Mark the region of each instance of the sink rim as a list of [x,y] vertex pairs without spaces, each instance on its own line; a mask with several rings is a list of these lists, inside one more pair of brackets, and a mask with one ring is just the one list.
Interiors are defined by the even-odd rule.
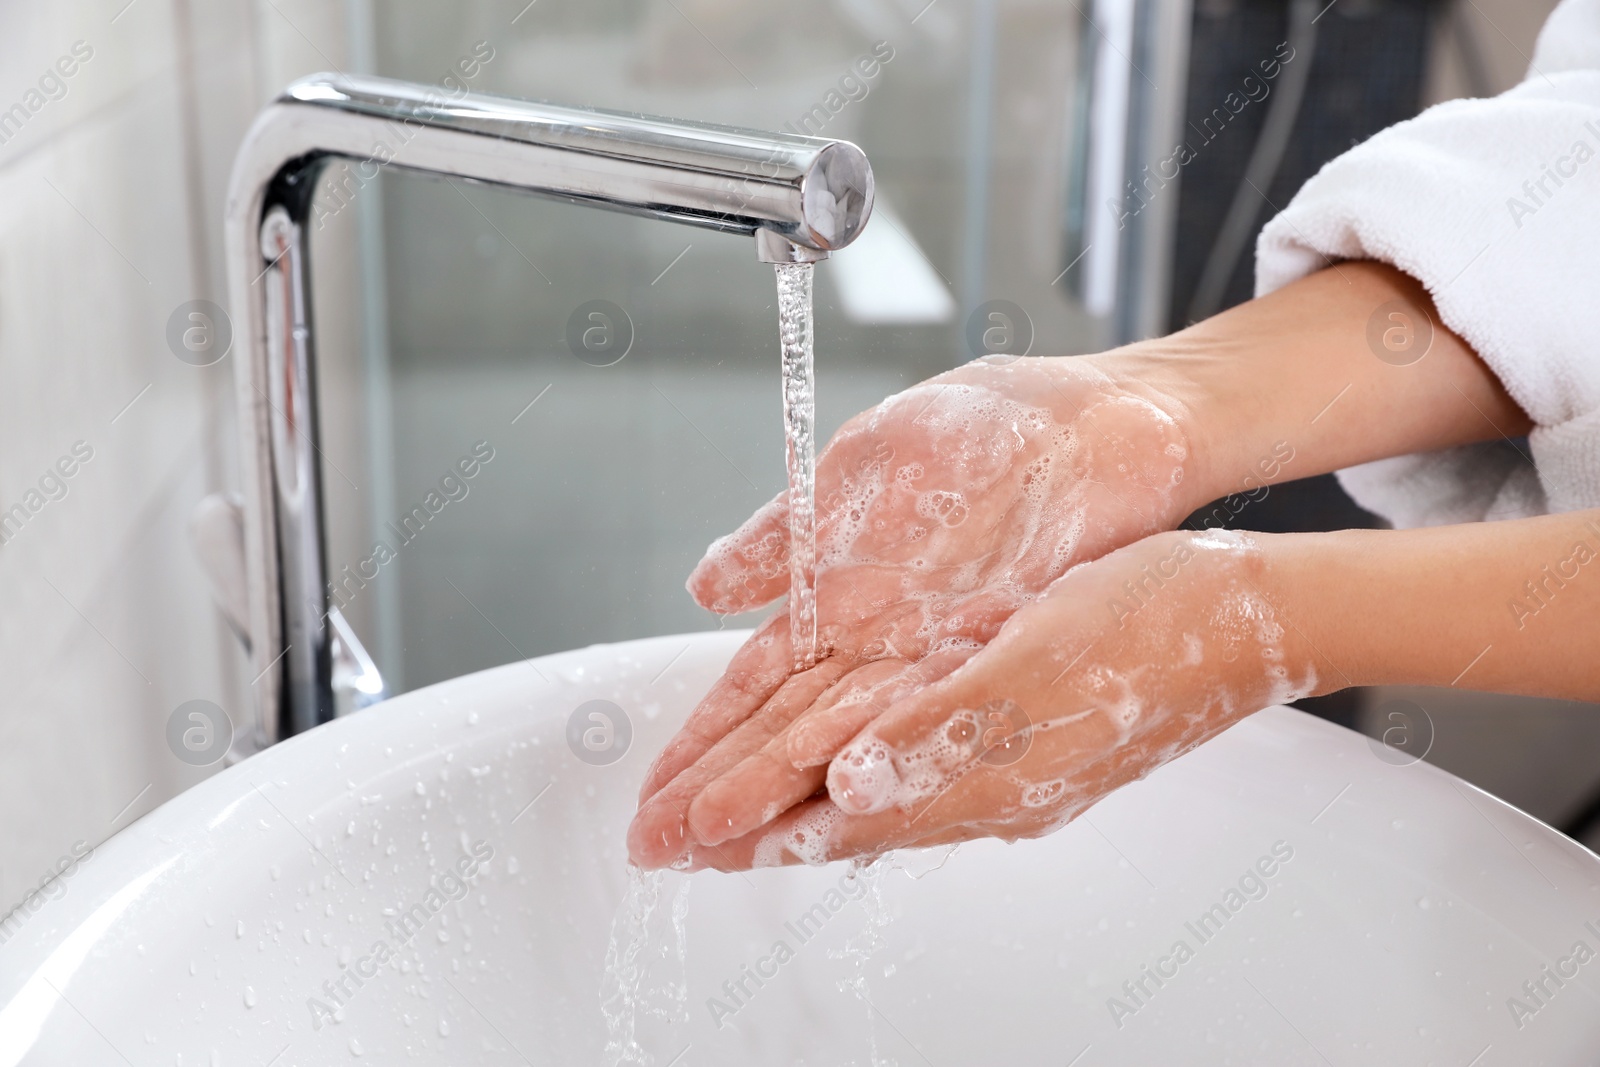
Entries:
[[[7,1053],[18,1046],[12,1026],[28,1008],[28,999],[49,993],[36,984],[50,962],[76,936],[86,953],[112,932],[109,924],[94,932],[96,917],[121,894],[129,895],[110,919],[111,925],[175,864],[200,865],[242,856],[237,840],[208,840],[212,832],[257,791],[258,783],[290,781],[296,785],[294,810],[314,811],[344,801],[367,780],[405,768],[413,758],[434,757],[449,738],[491,737],[505,731],[548,732],[548,717],[567,715],[567,702],[540,707],[542,684],[534,672],[549,674],[565,699],[586,687],[610,693],[621,679],[662,667],[664,674],[691,647],[726,658],[746,638],[746,631],[707,631],[596,645],[502,665],[419,689],[307,732],[226,769],[174,797],[97,845],[60,898],[46,903],[0,949],[0,1067],[16,1062]],[[1367,738],[1292,709],[1272,707],[1240,723],[1255,742],[1277,739],[1284,747],[1312,738],[1338,755],[1357,755]],[[1432,765],[1417,773],[1435,782],[1469,792],[1486,819],[1480,796],[1519,818],[1529,833],[1600,866],[1600,856],[1526,813]],[[468,722],[467,710],[475,690],[497,692],[499,701],[476,726]],[[402,744],[415,748],[398,760],[388,751]],[[640,744],[635,760],[646,761],[655,754]],[[685,710],[699,694],[680,690]],[[153,927],[147,918],[134,926],[141,933]],[[67,982],[80,971],[76,965],[65,974]],[[41,1028],[49,1018],[48,1010],[39,1015]]]

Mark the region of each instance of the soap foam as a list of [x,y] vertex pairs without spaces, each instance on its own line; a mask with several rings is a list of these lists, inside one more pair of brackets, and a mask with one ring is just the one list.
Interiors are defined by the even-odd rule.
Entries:
[[[893,751],[869,729],[845,746],[828,770],[828,789],[835,798],[857,802],[867,811],[923,809],[972,771],[996,775],[1010,786],[982,826],[983,833],[1004,838],[1037,835],[1063,824],[1101,797],[1106,786],[1144,775],[1204,741],[1245,714],[1316,691],[1316,675],[1308,656],[1289,649],[1285,625],[1255,584],[1262,549],[1253,538],[1227,530],[1184,535],[1192,554],[1184,564],[1185,574],[1207,573],[1196,585],[1167,579],[1142,601],[1138,626],[1122,637],[1112,658],[1083,657],[1081,647],[1054,650],[1050,658],[1066,677],[1060,711],[1033,721],[1034,744],[1028,763],[999,768],[983,763],[985,718],[970,709],[958,709],[936,728]],[[1098,755],[1074,748],[1069,767],[1051,760],[1048,732],[1094,717],[1108,729]],[[959,627],[965,620],[959,612],[945,621]]]
[[[1150,401],[1118,392],[1109,379],[1099,380],[1087,368],[1068,385],[1083,401],[1076,404],[1059,384],[1045,391],[1029,382],[1029,395],[1062,396],[1065,415],[1006,396],[1014,368],[990,368],[981,382],[952,380],[973,373],[958,371],[888,398],[842,428],[829,449],[851,460],[831,467],[824,455],[823,499],[818,502],[816,574],[826,588],[830,572],[850,570],[837,587],[869,599],[865,616],[914,604],[921,624],[896,627],[914,634],[920,648],[895,647],[893,654],[913,658],[927,654],[948,632],[945,621],[981,594],[990,636],[1004,618],[1033,599],[1088,551],[1098,554],[1109,540],[1127,540],[1126,524],[1089,523],[1106,496],[1102,471],[1115,470],[1135,484],[1110,494],[1135,510],[1151,531],[1159,527],[1188,453],[1174,420]],[[775,527],[786,506],[780,498],[745,526],[747,541],[737,534],[714,543],[704,566],[715,572],[716,610],[755,607],[750,589],[768,590],[786,562],[786,547]],[[837,626],[818,651],[862,654],[856,640],[882,654],[867,626]],[[963,529],[978,508],[987,528],[974,535]],[[1031,374],[1050,373],[1039,363],[1021,360]],[[1146,457],[1142,467],[1127,456]]]
[[821,866],[832,860],[830,835],[835,826],[842,820],[843,813],[831,803],[820,803],[812,806],[801,815],[782,839],[783,846],[804,863],[810,866]]

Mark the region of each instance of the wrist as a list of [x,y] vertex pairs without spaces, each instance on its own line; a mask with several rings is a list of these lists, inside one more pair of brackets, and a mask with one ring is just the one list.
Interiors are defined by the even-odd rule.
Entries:
[[[1223,693],[1220,709],[1233,720],[1264,707],[1341,689],[1351,683],[1318,655],[1319,639],[1308,631],[1298,609],[1300,562],[1296,535],[1270,535],[1223,530],[1180,530],[1150,537],[1126,554],[1120,601],[1134,606],[1123,611],[1124,620],[1148,628],[1151,646],[1170,650],[1162,669],[1175,678],[1188,703],[1198,708]],[[1165,609],[1144,612],[1140,599]]]
[[1226,385],[1227,377],[1238,367],[1237,354],[1223,339],[1179,336],[1141,342],[1088,358],[1121,388],[1140,396],[1166,413],[1178,427],[1186,449],[1183,478],[1176,495],[1180,516],[1191,514],[1207,503],[1237,493],[1261,493],[1271,481],[1281,480],[1283,460],[1271,461],[1271,448],[1264,450],[1261,466],[1271,472],[1265,481],[1257,465],[1246,460],[1240,444],[1247,438],[1237,418],[1242,406],[1235,402],[1235,391]]
[[[1345,262],[1163,338],[1140,342],[1099,357],[1101,367],[1120,382],[1138,381],[1166,397],[1185,426],[1193,454],[1184,472],[1193,508],[1231,494],[1264,492],[1274,482],[1303,478],[1386,457],[1443,448],[1527,432],[1529,420],[1469,345],[1441,324],[1428,294],[1416,280],[1389,266],[1371,262]],[[1373,317],[1405,313],[1426,343],[1420,355],[1402,364],[1372,346]]]
[[1259,549],[1257,591],[1281,637],[1282,656],[1292,675],[1304,681],[1294,698],[1325,695],[1359,684],[1371,684],[1373,680],[1362,676],[1363,663],[1348,639],[1363,628],[1351,624],[1348,608],[1363,597],[1359,555],[1352,556],[1344,532],[1334,533],[1250,534]]

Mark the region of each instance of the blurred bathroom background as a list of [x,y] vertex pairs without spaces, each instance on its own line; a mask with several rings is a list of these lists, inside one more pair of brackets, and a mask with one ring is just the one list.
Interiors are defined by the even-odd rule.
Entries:
[[[887,394],[999,345],[1040,354],[1076,354],[1170,329],[1250,295],[1251,254],[1217,249],[1272,98],[1249,105],[1183,169],[1181,183],[1128,188],[1286,39],[1287,3],[1264,0],[843,0],[799,6],[759,0],[65,0],[0,6],[0,504],[8,508],[79,441],[93,450],[64,491],[0,545],[0,912],[79,838],[93,845],[211,771],[173,759],[164,732],[173,707],[201,697],[245,722],[254,679],[189,544],[188,520],[203,496],[237,490],[231,359],[198,368],[173,356],[168,320],[187,300],[225,301],[221,225],[230,161],[253,115],[293,78],[323,70],[373,73],[441,86],[854,139],[877,173],[878,209],[866,237],[817,271],[818,405],[822,434]],[[334,165],[322,181],[314,240],[329,571],[356,568],[473,449],[493,457],[371,578],[346,586],[344,612],[395,693],[560,648],[720,625],[683,593],[683,579],[708,544],[783,486],[773,277],[745,241],[457,183]],[[1327,158],[1435,101],[1499,92],[1520,80],[1551,0],[1336,0],[1319,15],[1308,83],[1264,197],[1247,208],[1250,236]],[[1589,706],[1427,690],[1353,693],[1313,709],[1420,754],[1560,827],[1585,825],[1599,785],[1600,716]],[[1327,478],[1274,490],[1230,520],[1244,529],[1305,529],[1372,524]],[[6,116],[66,54],[81,60],[61,90]],[[1122,220],[1102,206],[1115,194],[1129,209]]]

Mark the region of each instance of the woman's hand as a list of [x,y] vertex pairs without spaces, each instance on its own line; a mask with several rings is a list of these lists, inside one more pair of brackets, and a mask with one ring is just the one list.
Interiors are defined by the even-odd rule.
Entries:
[[826,772],[827,796],[794,804],[784,776],[772,771],[795,747],[798,726],[769,741],[770,758],[750,757],[706,786],[694,805],[733,812],[787,809],[777,819],[729,840],[717,834],[693,851],[693,865],[730,869],[798,862],[817,863],[907,846],[943,844],[983,836],[1013,839],[1038,836],[1056,829],[1111,791],[1199,744],[1260,707],[1297,698],[1319,688],[1308,645],[1279,619],[1265,545],[1278,539],[1219,532],[1160,534],[1075,568],[1052,584],[1045,596],[1015,612],[993,641],[947,677],[898,701],[845,745]]
[[[946,676],[991,640],[1004,622],[1073,565],[1179,523],[1193,506],[1183,482],[1190,453],[1182,405],[1132,375],[1107,373],[1093,357],[969,364],[888,399],[845,425],[818,459],[818,667],[795,673],[787,615],[776,615],[757,631],[647,776],[629,844],[636,862],[656,867],[674,861],[697,824],[695,798],[709,781],[763,748],[820,699],[828,714],[809,714],[791,759],[780,760],[790,804],[821,787],[824,764],[875,715],[898,697]],[[781,496],[712,548],[688,582],[696,601],[719,613],[748,612],[788,591],[787,507]],[[739,834],[763,821],[759,807],[712,829],[718,839]]]
[[[1527,432],[1528,419],[1460,337],[1436,327],[1425,357],[1402,366],[1377,358],[1365,336],[1373,315],[1401,302],[1420,320],[1439,321],[1430,299],[1415,280],[1381,263],[1343,263],[1173,335],[1101,356],[1019,361],[1003,367],[972,364],[901,395],[850,422],[819,462],[821,564],[817,586],[824,658],[814,670],[794,673],[786,618],[773,618],[759,629],[650,771],[629,837],[630,856],[642,866],[667,866],[696,841],[699,863],[752,832],[812,796],[823,786],[827,760],[887,708],[906,702],[974,657],[1013,618],[1053,618],[1056,609],[1030,603],[1067,568],[1174,525],[1205,501],[1380,458]],[[775,503],[717,546],[690,582],[697,599],[719,611],[748,610],[786,590],[785,514]],[[954,791],[980,811],[975,784]],[[1345,634],[1331,631],[1318,638],[1325,647]],[[893,810],[854,818],[893,820]],[[1364,570],[1344,574],[1351,589]]]
[[[989,836],[1011,839],[1047,834],[1108,793],[1206,740],[1258,708],[1352,685],[1448,686],[1573,700],[1600,701],[1600,659],[1594,657],[1600,596],[1600,511],[1431,528],[1266,536],[1221,532],[1159,534],[1070,571],[1004,625],[996,639],[946,678],[899,700],[845,745],[826,771],[827,798],[794,797],[776,767],[794,747],[807,719],[772,738],[762,751],[707,783],[694,803],[694,822],[707,833],[691,854],[693,865],[726,868],[820,861]],[[731,839],[711,832],[724,810],[737,822],[751,808],[780,814]]]

